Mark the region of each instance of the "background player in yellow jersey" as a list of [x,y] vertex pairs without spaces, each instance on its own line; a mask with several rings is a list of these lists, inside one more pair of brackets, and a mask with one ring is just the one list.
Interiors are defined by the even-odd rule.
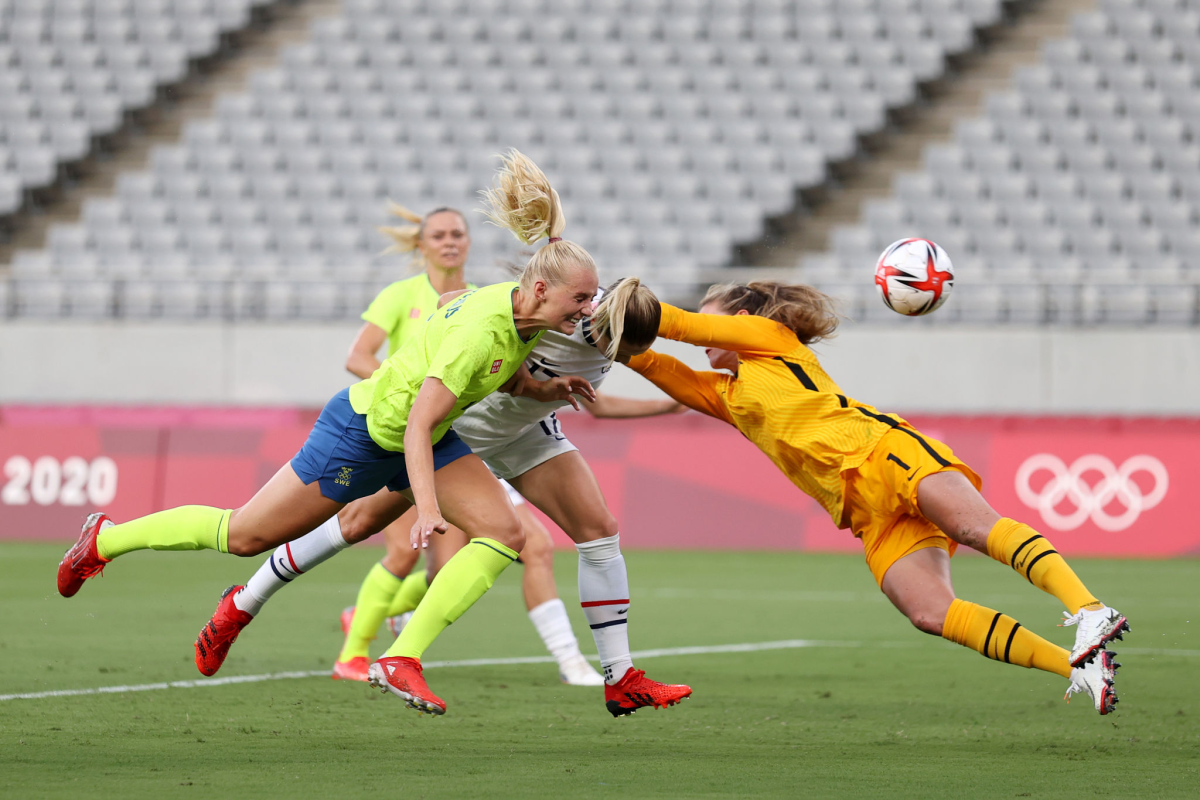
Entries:
[[[415,708],[442,714],[446,705],[429,690],[421,673],[420,656],[441,631],[482,596],[523,547],[522,528],[500,482],[449,428],[466,408],[511,381],[546,329],[570,333],[589,315],[598,284],[594,261],[584,249],[557,236],[564,226],[556,196],[512,197],[509,214],[531,242],[547,234],[552,240],[531,257],[519,280],[465,293],[435,316],[424,332],[387,359],[372,377],[338,393],[325,407],[303,448],[246,505],[234,510],[187,505],[114,526],[105,514],[92,514],[58,568],[58,589],[68,598],[115,557],[140,549],[211,550],[253,556],[313,531],[350,502],[387,488],[410,492],[418,513],[411,535],[415,547],[453,523],[476,538],[447,564],[387,657],[376,663],[380,681]],[[555,378],[544,382],[520,381],[518,391],[549,401],[578,393],[592,399],[591,385],[578,378]],[[534,166],[520,178],[546,179]],[[522,213],[527,202],[536,204],[538,212]]]
[[[1087,692],[1100,714],[1108,714],[1118,700],[1113,685],[1117,665],[1106,645],[1128,628],[1125,617],[1097,601],[1048,541],[1027,525],[999,516],[979,493],[981,479],[944,444],[923,436],[904,420],[847,397],[824,371],[808,345],[832,334],[839,323],[830,299],[810,287],[761,282],[711,287],[697,315],[664,304],[659,335],[705,347],[712,366],[725,372],[695,372],[675,359],[652,352],[632,358],[629,365],[683,404],[735,426],[770,458],[796,486],[822,504],[840,528],[848,528],[862,541],[867,563],[885,595],[919,629],[976,650],[988,658],[1056,673],[1071,680],[1067,693]],[[948,558],[962,543],[1012,567],[1033,584],[1058,598],[1068,608],[1066,624],[1078,624],[1075,647],[1069,652],[1032,633],[1007,615],[955,597]]]

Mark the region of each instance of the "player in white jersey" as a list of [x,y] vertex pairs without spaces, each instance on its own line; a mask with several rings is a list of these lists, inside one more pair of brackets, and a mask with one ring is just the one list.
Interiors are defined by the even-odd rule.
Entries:
[[[691,695],[690,687],[657,683],[633,668],[628,641],[629,590],[624,560],[620,552],[617,522],[606,505],[596,479],[578,451],[562,433],[551,403],[528,404],[516,396],[494,395],[470,408],[455,426],[456,433],[501,477],[563,529],[576,544],[579,554],[579,596],[601,658],[607,708],[615,717],[630,714],[642,706],[670,706]],[[563,374],[583,376],[597,384],[603,381],[616,358],[624,359],[648,349],[656,338],[660,310],[656,297],[634,277],[618,282],[600,302],[588,326],[581,326],[574,335],[544,339],[533,351],[517,380]],[[346,547],[379,532],[408,508],[408,501],[398,493],[383,491],[346,506],[339,515],[304,537],[276,551],[246,585],[263,603],[279,588]],[[663,413],[675,407],[664,402],[656,411]],[[430,570],[446,558],[431,558]],[[235,624],[215,617],[210,624]],[[435,550],[452,543],[435,540]],[[609,398],[611,403],[636,403]]]

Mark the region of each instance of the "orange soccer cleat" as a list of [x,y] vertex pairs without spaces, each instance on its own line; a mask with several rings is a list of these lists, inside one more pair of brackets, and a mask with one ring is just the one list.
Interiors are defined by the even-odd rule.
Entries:
[[57,587],[61,596],[69,598],[77,593],[85,581],[103,572],[104,567],[108,562],[99,555],[97,548],[97,536],[101,530],[114,524],[104,513],[93,513],[87,517],[83,525],[78,540],[65,554],[58,567]]
[[605,686],[606,707],[614,717],[631,715],[640,708],[650,706],[657,708],[675,705],[691,696],[693,690],[687,685],[668,685],[646,678],[644,671],[630,668],[617,684]]
[[344,608],[340,615],[339,621],[343,636],[347,636],[352,625],[356,606],[350,606],[345,608]]
[[368,681],[369,658],[363,656],[358,656],[345,661],[336,661],[330,676],[336,680],[346,680],[364,682]]
[[390,692],[404,700],[409,707],[425,713],[440,715],[445,713],[446,705],[444,701],[432,693],[423,678],[422,667],[418,659],[403,657],[388,657],[384,656],[373,663],[369,669],[369,684],[385,692]]
[[222,594],[221,599],[209,622],[203,627],[195,642],[195,663],[199,671],[206,676],[212,676],[219,670],[227,656],[230,648],[240,633],[253,619],[252,615],[237,608],[234,602],[234,595],[244,587],[238,585],[227,588]]

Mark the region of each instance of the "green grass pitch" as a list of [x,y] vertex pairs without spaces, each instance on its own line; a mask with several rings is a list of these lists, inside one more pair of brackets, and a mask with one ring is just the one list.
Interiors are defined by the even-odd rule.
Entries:
[[[1079,561],[1075,566],[1088,585],[1129,616],[1134,631],[1119,648],[1118,712],[1102,719],[1085,698],[1063,703],[1064,679],[993,662],[913,630],[879,593],[860,558],[849,555],[628,552],[632,589],[631,636],[635,650],[811,638],[831,646],[758,652],[660,657],[640,661],[654,678],[691,683],[696,695],[682,706],[612,720],[598,690],[561,686],[552,664],[429,669],[430,684],[450,705],[445,718],[423,717],[367,687],[315,677],[234,685],[0,702],[0,797],[729,797],[1194,797],[1200,794],[1200,562]],[[210,554],[145,553],[125,557],[68,602],[54,592],[54,571],[63,546],[0,544],[0,694],[196,679],[191,642],[227,584],[243,581],[258,562]],[[360,547],[349,551],[281,593],[235,646],[220,676],[327,669],[341,641],[336,618],[379,551]],[[544,655],[521,602],[518,566],[431,648],[426,660]],[[1054,627],[1061,608],[1011,572],[981,557],[955,559],[956,587],[962,596],[1004,611],[1064,645],[1072,632]],[[560,554],[559,584],[586,652],[594,650],[576,603],[574,555]]]

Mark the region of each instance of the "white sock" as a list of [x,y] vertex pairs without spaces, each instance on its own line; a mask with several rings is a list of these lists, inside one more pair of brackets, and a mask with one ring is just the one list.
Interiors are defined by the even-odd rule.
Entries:
[[562,599],[555,598],[539,605],[528,612],[529,618],[537,630],[547,649],[560,665],[570,659],[582,655],[578,643],[573,631]]
[[236,607],[254,617],[274,593],[297,577],[327,560],[349,546],[342,536],[339,518],[335,515],[320,526],[304,536],[278,547],[235,596],[233,601]]
[[580,601],[594,638],[600,658],[605,681],[610,684],[618,682],[632,666],[628,637],[629,588],[625,563],[619,548],[619,534],[594,541],[576,544],[579,554],[578,580]]

